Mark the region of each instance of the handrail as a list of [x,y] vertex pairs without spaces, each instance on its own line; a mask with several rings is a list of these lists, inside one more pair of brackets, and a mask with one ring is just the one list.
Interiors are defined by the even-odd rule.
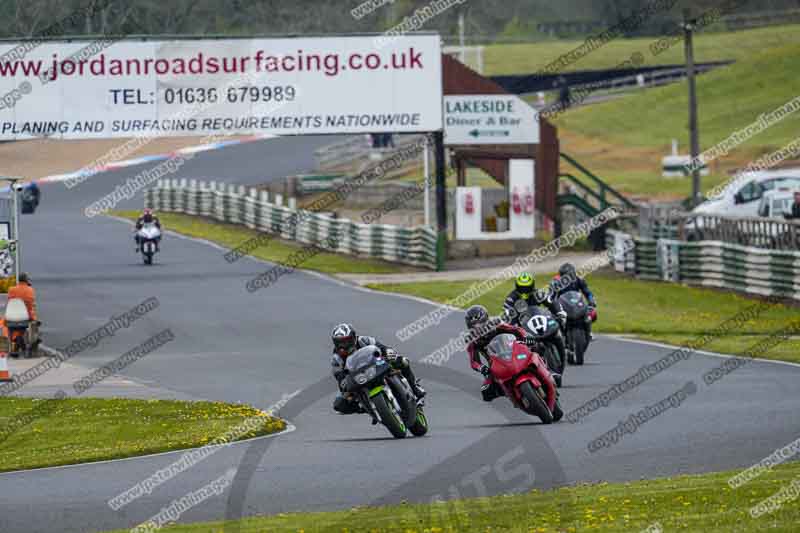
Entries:
[[591,218],[600,213],[600,210],[596,209],[583,198],[570,192],[569,194],[558,195],[557,200],[557,206],[571,205],[582,211]]
[[615,189],[609,185],[583,166],[570,156],[560,151],[559,155],[568,162],[597,184],[600,189],[600,195],[604,197],[606,192],[610,193],[610,194],[627,208],[633,210],[637,209],[635,205]]
[[608,207],[608,203],[605,198],[604,195],[600,194],[590,187],[585,184],[572,174],[559,174],[559,178],[566,178],[574,184],[584,192],[593,197],[600,203],[601,210]]

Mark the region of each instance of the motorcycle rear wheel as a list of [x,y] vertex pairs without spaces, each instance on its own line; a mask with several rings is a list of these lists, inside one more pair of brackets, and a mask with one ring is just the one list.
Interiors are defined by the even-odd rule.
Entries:
[[392,405],[385,393],[383,392],[375,396],[371,399],[378,413],[383,424],[395,438],[406,438],[406,427],[401,418]]
[[520,392],[522,396],[523,404],[526,412],[535,416],[539,417],[543,424],[549,424],[553,422],[553,414],[551,413],[544,400],[528,380],[520,385]]
[[428,423],[427,418],[423,411],[422,407],[417,407],[417,415],[414,424],[408,428],[413,435],[418,437],[423,436],[428,432]]
[[553,421],[556,422],[560,421],[562,418],[564,413],[562,408],[558,399],[556,399],[556,400],[553,411],[552,410],[553,417]]

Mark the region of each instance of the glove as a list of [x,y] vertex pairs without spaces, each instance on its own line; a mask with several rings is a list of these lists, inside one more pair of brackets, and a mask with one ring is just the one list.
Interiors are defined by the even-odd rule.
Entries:
[[480,372],[485,378],[489,378],[491,374],[490,369],[490,367],[486,365],[482,365],[480,368]]
[[386,348],[385,353],[385,357],[389,362],[394,361],[398,355],[396,351],[392,348]]
[[562,310],[557,313],[557,317],[558,321],[562,323],[562,325],[566,323],[567,316],[566,312]]
[[532,337],[528,337],[525,339],[525,343],[533,352],[540,353],[542,352],[541,347],[541,343]]
[[347,374],[347,370],[345,369],[341,369],[343,370],[339,370],[334,373],[334,378],[341,384]]

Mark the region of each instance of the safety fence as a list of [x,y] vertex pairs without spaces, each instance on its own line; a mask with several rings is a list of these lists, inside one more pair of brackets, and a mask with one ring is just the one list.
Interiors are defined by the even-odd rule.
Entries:
[[267,191],[224,183],[172,179],[158,181],[155,186],[145,192],[145,202],[147,206],[160,211],[176,212],[210,217],[223,222],[243,225],[249,228],[276,235],[281,238],[319,247],[326,251],[377,258],[432,269],[436,269],[436,233],[431,228],[424,226],[405,228],[391,225],[358,223],[326,214],[296,208],[292,199],[289,206],[284,206],[282,195],[274,195],[271,202]]
[[800,221],[775,217],[745,217],[686,212],[680,204],[664,204],[660,205],[640,204],[639,208],[638,231],[639,235],[653,239],[666,238],[692,242],[699,241],[719,241],[738,245],[786,251],[800,251]]
[[692,214],[680,219],[678,225],[678,234],[681,239],[690,241],[717,240],[747,246],[754,246],[776,250],[784,250],[795,251],[800,250],[800,223],[792,220],[784,220],[777,218],[753,217],[729,217],[705,214]]
[[[723,288],[759,295],[775,295],[800,300],[800,252],[764,249],[717,241],[702,241],[688,242],[665,238],[659,239],[642,238],[614,230],[608,230],[606,236],[608,248],[614,251],[612,262],[616,270],[632,274],[643,279],[652,279]],[[635,244],[632,248],[628,245],[631,241]]]
[[[368,135],[351,136],[315,150],[316,167],[317,171],[323,173],[346,172],[359,172],[381,158],[381,154],[387,154],[420,144],[424,136],[413,134],[395,134],[393,138],[394,148],[373,148]],[[386,172],[382,179],[390,179],[407,174],[423,165],[423,150],[418,150],[415,156],[403,159],[401,165]]]

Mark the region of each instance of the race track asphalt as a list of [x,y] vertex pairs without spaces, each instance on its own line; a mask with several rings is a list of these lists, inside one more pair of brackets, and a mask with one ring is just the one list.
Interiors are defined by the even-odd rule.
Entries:
[[[434,308],[428,303],[364,290],[315,274],[299,272],[281,278],[274,286],[248,294],[244,283],[270,266],[247,258],[230,265],[223,258],[224,251],[203,242],[167,235],[155,266],[145,267],[134,252],[130,225],[108,217],[85,218],[82,209],[146,166],[96,176],[71,191],[59,183],[43,185],[41,206],[35,215],[23,217],[23,264],[38,288],[47,344],[60,349],[152,295],[161,305],[126,329],[73,359],[88,369],[112,360],[168,326],[176,339],[125,369],[124,376],[178,396],[248,403],[266,409],[286,395],[297,393],[279,412],[296,428],[292,432],[223,449],[116,512],[106,501],[181,457],[178,453],[113,462],[0,474],[0,532],[81,532],[132,527],[234,467],[239,471],[230,489],[181,515],[180,522],[304,510],[329,510],[367,504],[469,496],[557,486],[578,481],[617,481],[749,466],[798,436],[800,399],[797,394],[800,367],[762,362],[749,363],[710,387],[703,382],[702,373],[722,363],[722,358],[696,354],[655,376],[576,424],[565,421],[548,427],[513,409],[505,398],[486,404],[479,399],[480,376],[469,370],[465,353],[456,354],[442,366],[414,365],[429,393],[427,412],[432,430],[426,438],[395,440],[364,416],[338,416],[331,409],[335,386],[329,374],[329,330],[340,321],[352,321],[362,333],[376,336],[417,360],[458,335],[464,316],[458,312],[402,344],[394,331]],[[332,140],[318,137],[274,139],[197,155],[173,177],[209,178],[237,183],[256,183],[312,169],[312,149]],[[672,350],[600,336],[592,346],[585,367],[568,369],[561,397],[568,412]],[[698,391],[609,448],[590,453],[587,444],[641,408],[666,398],[692,380]],[[142,207],[141,195],[123,207]]]

